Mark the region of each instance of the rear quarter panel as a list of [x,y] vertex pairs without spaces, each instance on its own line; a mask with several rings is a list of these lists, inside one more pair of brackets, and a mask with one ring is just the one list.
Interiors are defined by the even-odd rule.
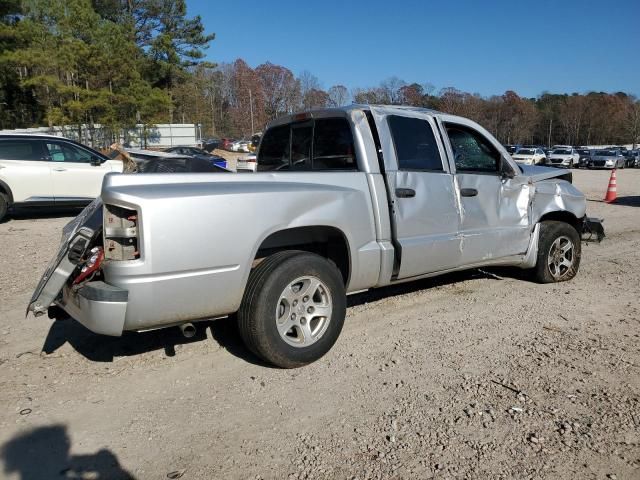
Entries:
[[133,261],[109,263],[104,269],[107,282],[130,291],[124,329],[137,330],[181,321],[219,316],[235,312],[239,307],[254,257],[262,241],[274,232],[288,228],[321,225],[334,227],[342,231],[348,242],[351,268],[348,290],[355,290],[375,285],[380,271],[380,255],[366,174],[361,172],[295,172],[265,173],[252,175],[214,174],[145,175],[145,185],[140,184],[140,176],[112,175],[106,177],[102,195],[104,202],[137,209],[140,215],[141,258]]

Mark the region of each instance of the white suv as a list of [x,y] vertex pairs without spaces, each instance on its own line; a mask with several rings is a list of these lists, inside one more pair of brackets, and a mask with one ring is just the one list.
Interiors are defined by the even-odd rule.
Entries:
[[20,134],[2,134],[0,138],[0,222],[10,207],[47,206],[84,206],[99,195],[104,175],[110,172],[123,172],[123,163],[119,160],[111,160],[100,153],[71,140],[55,136]]

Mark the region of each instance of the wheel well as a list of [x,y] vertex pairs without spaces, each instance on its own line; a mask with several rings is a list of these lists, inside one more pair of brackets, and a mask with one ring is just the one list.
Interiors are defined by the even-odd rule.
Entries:
[[573,226],[579,234],[581,230],[580,226],[581,220],[571,213],[567,211],[555,211],[547,213],[540,218],[539,222],[548,221],[559,221],[567,223]]
[[288,250],[301,250],[317,254],[331,260],[341,272],[345,285],[348,284],[350,272],[350,257],[348,243],[342,231],[334,227],[322,226],[307,226],[287,229],[273,233],[266,238],[260,246],[255,257],[254,266],[268,256],[279,251]]
[[0,194],[4,194],[7,196],[9,204],[13,203],[13,198],[11,190],[5,182],[0,181]]

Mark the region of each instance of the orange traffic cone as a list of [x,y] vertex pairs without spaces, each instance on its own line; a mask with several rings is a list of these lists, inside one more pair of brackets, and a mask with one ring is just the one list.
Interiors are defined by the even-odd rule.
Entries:
[[608,187],[604,201],[607,203],[611,203],[616,201],[617,195],[616,169],[614,168],[612,171]]

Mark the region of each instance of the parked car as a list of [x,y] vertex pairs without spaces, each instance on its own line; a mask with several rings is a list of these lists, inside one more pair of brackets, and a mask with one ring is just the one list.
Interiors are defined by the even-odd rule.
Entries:
[[250,149],[251,141],[247,140],[239,140],[235,142],[230,146],[230,150],[234,152],[242,152],[249,153]]
[[223,158],[212,154],[203,149],[195,147],[185,146],[178,146],[165,149],[164,152],[195,157],[200,157],[206,160],[211,161],[220,167],[227,168],[227,161]]
[[272,171],[250,175],[112,175],[105,178],[101,197],[65,228],[61,248],[36,288],[27,309],[37,315],[61,315],[59,308],[94,332],[118,336],[124,332],[180,325],[185,333],[194,334],[193,321],[236,314],[240,335],[253,353],[275,365],[288,368],[302,366],[323,356],[337,340],[344,323],[348,294],[454,271],[490,265],[514,266],[530,270],[532,277],[543,284],[571,280],[580,268],[581,234],[605,235],[600,221],[586,218],[586,197],[572,184],[569,172],[537,166],[519,166],[488,131],[469,119],[428,110],[393,106],[352,106],[285,116],[270,123],[258,151],[258,162]]
[[508,153],[513,154],[520,148],[523,146],[519,145],[515,145],[507,144],[509,145],[504,145],[504,147],[507,151]]
[[221,141],[218,139],[213,138],[213,139],[202,140],[202,148],[209,153],[216,149],[220,148]]
[[572,168],[578,166],[580,156],[576,150],[572,147],[561,147],[553,150],[549,156],[548,161],[548,165],[556,167]]
[[241,171],[246,171],[257,172],[257,155],[254,153],[250,153],[245,156],[238,158],[236,162],[236,170],[240,172]]
[[542,149],[543,148],[519,148],[512,156],[513,159],[520,164],[531,165],[543,165],[546,161],[546,155]]
[[575,150],[578,153],[579,157],[578,164],[578,168],[587,168],[591,160],[592,154],[592,150],[587,148],[580,148]]
[[637,167],[640,162],[640,152],[637,150],[625,150],[621,152],[625,158],[625,167],[632,168]]
[[589,168],[603,168],[607,169],[620,168],[625,168],[625,158],[620,150],[614,149],[601,149],[594,152],[590,162]]
[[261,138],[262,134],[262,132],[260,132],[253,135],[252,135],[251,139],[251,143],[249,147],[250,151],[253,152],[257,151]]
[[222,138],[220,142],[219,148],[226,150],[230,150],[231,146],[234,142],[234,140],[229,138]]
[[109,172],[123,172],[123,162],[119,160],[112,160],[100,153],[79,143],[62,137],[32,134],[1,134],[0,139],[0,222],[11,207],[40,207],[85,206],[100,194],[103,177]]
[[181,157],[178,156],[170,158],[157,158],[149,160],[145,163],[143,168],[138,173],[227,173],[231,171],[219,165],[202,156],[195,157]]

